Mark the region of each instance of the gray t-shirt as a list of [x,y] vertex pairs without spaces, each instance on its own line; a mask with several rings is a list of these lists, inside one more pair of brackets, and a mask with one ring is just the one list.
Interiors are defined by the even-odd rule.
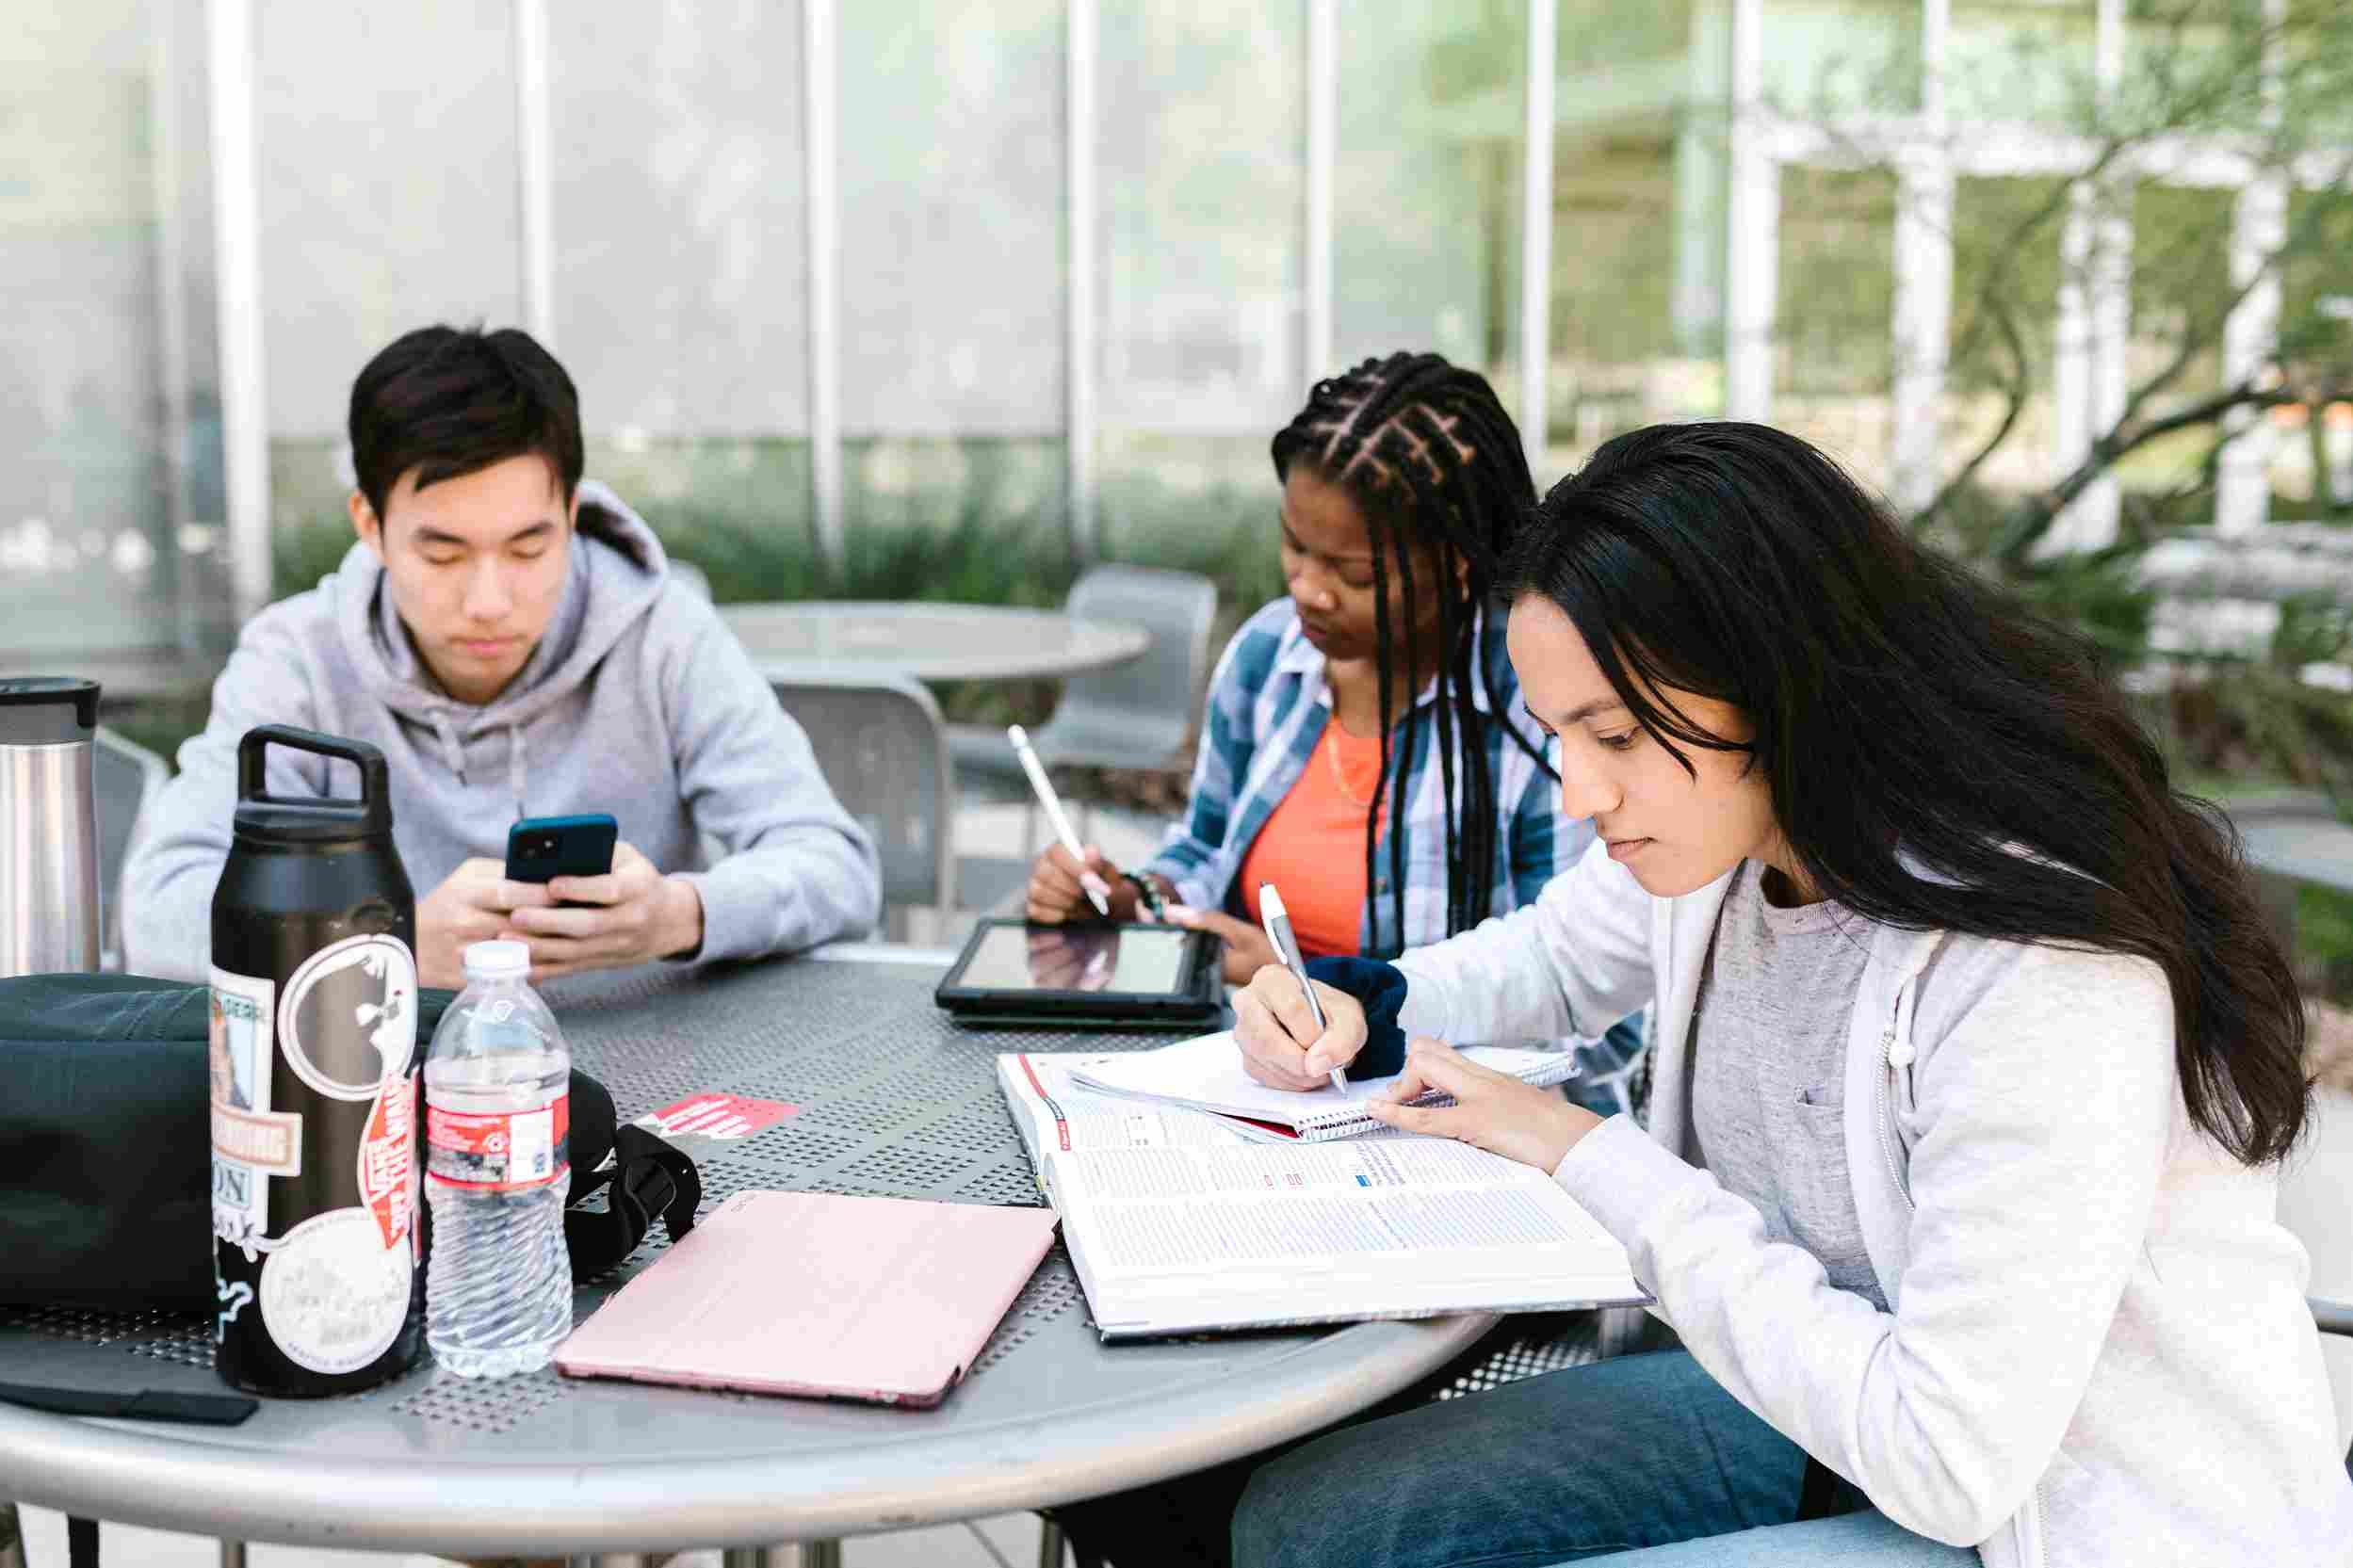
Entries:
[[1770,1237],[1801,1246],[1822,1263],[1833,1285],[1886,1306],[1865,1248],[1848,1173],[1842,1119],[1844,1065],[1854,1003],[1868,960],[1867,925],[1833,900],[1794,908],[1777,908],[1763,897],[1761,865],[1750,860],[1737,873],[1720,913],[1698,995],[1692,1066],[1693,1130],[1703,1160],[1724,1188],[1745,1199],[1761,1211]]

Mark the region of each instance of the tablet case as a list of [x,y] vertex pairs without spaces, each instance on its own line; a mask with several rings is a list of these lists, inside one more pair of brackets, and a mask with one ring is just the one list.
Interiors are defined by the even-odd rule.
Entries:
[[556,1354],[560,1372],[658,1383],[851,1399],[921,1407],[936,1404],[971,1364],[1051,1244],[1057,1218],[1051,1210],[745,1189],[733,1195],[572,1334]]
[[[1004,1026],[1032,1028],[1138,1029],[1214,1028],[1226,1022],[1222,978],[1222,942],[1212,933],[1196,928],[1183,931],[1189,962],[1182,991],[1147,994],[1070,990],[985,990],[964,985],[963,976],[993,928],[1029,929],[1026,921],[987,916],[978,921],[934,993],[934,1001],[959,1026]],[[1092,931],[1139,929],[1161,936],[1178,929],[1162,924],[1130,922],[1083,928]]]

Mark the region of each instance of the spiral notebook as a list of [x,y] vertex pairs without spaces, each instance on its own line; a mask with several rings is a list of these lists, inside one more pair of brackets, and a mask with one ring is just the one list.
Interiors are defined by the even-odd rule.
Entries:
[[[1214,1113],[1236,1121],[1238,1131],[1260,1140],[1319,1142],[1387,1130],[1363,1107],[1396,1083],[1395,1075],[1351,1081],[1345,1092],[1328,1088],[1301,1092],[1270,1088],[1248,1076],[1232,1032],[1226,1031],[1181,1042],[1157,1050],[1095,1059],[1073,1069],[1073,1080],[1100,1093]],[[1475,1062],[1537,1086],[1557,1085],[1578,1075],[1577,1058],[1570,1052],[1472,1045],[1460,1053]],[[1414,1102],[1425,1106],[1452,1104],[1451,1096],[1433,1092]]]

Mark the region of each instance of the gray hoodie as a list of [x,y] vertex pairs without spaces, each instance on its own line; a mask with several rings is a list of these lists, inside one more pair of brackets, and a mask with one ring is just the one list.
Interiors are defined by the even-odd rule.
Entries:
[[[375,744],[387,757],[397,848],[420,900],[470,857],[504,858],[508,828],[519,817],[606,811],[659,871],[686,873],[704,903],[703,960],[742,958],[803,947],[870,929],[880,906],[875,849],[819,773],[810,747],[707,602],[670,577],[665,554],[650,528],[603,485],[584,481],[567,585],[544,637],[509,687],[484,706],[447,697],[420,663],[387,595],[374,553],[356,543],[333,576],[255,615],[215,685],[208,726],[180,749],[179,769],[143,819],[122,878],[126,961],[135,973],[202,980],[209,963],[209,904],[231,841],[238,740],[256,724],[283,722]],[[273,747],[266,784],[272,795],[316,797],[355,791],[348,766]],[[709,869],[694,870],[705,834],[719,847]]]

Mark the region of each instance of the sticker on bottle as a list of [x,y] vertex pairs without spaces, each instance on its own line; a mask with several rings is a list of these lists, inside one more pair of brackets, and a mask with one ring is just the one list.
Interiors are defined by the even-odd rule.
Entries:
[[408,1075],[415,1053],[417,988],[414,959],[406,944],[392,935],[370,933],[344,939],[315,951],[290,977],[277,1022],[279,1042],[290,1067],[301,1081],[318,1092],[339,1101],[365,1102],[376,1098],[386,1085]]
[[386,1084],[376,1096],[362,1132],[356,1158],[356,1181],[363,1206],[376,1218],[386,1249],[398,1248],[414,1228],[416,1191],[414,1178],[415,1109],[418,1074],[413,1073]]
[[436,1185],[479,1191],[519,1191],[547,1185],[568,1173],[568,1091],[537,1110],[466,1114],[427,1104],[427,1179]]
[[365,1206],[329,1210],[302,1221],[277,1241],[262,1268],[258,1299],[264,1323],[276,1347],[300,1366],[328,1376],[366,1367],[389,1350],[407,1319],[414,1278],[409,1248],[386,1248],[376,1217]]
[[271,1111],[271,1086],[274,985],[270,979],[238,975],[216,967],[212,969],[208,1021],[212,1228],[215,1236],[243,1249],[249,1261],[263,1252],[268,1215],[268,1184],[269,1177],[294,1177],[301,1172],[302,1119],[299,1113]]

